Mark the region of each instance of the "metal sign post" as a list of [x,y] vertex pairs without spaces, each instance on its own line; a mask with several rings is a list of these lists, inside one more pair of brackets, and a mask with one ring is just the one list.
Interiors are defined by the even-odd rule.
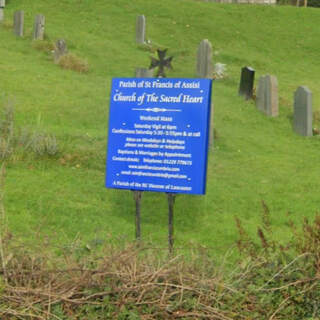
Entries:
[[139,241],[141,240],[141,205],[142,191],[137,190],[133,190],[134,197],[136,210],[135,220],[136,232],[135,231],[136,240]]
[[169,210],[168,213],[168,239],[169,253],[172,254],[173,252],[174,239],[173,235],[174,231],[174,206],[176,195],[177,194],[171,193],[167,193],[168,205]]

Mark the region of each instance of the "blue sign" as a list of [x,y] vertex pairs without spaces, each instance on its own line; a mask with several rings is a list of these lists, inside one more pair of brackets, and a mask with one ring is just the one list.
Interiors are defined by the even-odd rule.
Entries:
[[124,189],[178,193],[205,194],[206,178],[207,156],[209,133],[211,91],[212,81],[207,79],[127,78],[117,78],[112,81],[110,104],[106,176],[106,187]]

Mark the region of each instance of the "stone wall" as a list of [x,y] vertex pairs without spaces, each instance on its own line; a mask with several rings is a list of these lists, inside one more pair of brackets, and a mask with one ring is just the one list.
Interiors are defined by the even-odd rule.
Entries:
[[226,3],[230,3],[249,4],[276,4],[276,0],[203,0],[206,2]]

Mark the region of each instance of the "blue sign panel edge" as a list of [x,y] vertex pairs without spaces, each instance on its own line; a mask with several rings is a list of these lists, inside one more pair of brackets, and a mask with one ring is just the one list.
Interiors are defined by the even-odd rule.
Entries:
[[[123,185],[111,186],[110,183],[107,186],[108,174],[106,169],[106,187],[110,188],[136,190],[147,191],[166,192],[175,193],[198,194],[205,194],[206,190],[206,182],[208,159],[208,153],[210,133],[211,106],[212,80],[208,79],[184,78],[161,78],[163,79],[155,78],[114,78],[112,81],[111,93],[114,91],[115,83],[119,84],[120,81],[150,81],[165,82],[165,81],[173,83],[177,81],[196,82],[196,81],[207,82],[206,86],[207,90],[206,94],[207,100],[206,104],[207,108],[206,112],[207,114],[206,118],[207,122],[204,134],[205,138],[204,161],[202,171],[202,176],[201,191],[199,188],[197,192],[192,192],[177,190],[164,190],[150,189],[146,187]],[[111,95],[110,93],[109,125],[108,132],[107,164],[107,166],[112,164],[108,161],[110,152],[109,148],[109,144],[110,138],[112,134],[112,127],[110,123],[112,108]]]

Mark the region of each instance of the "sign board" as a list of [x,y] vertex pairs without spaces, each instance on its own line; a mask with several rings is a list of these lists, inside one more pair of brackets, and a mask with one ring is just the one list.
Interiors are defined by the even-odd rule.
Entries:
[[107,155],[106,178],[106,187],[111,188],[178,193],[205,194],[206,178],[207,156],[209,133],[211,94],[211,80],[206,79],[130,78],[115,78],[112,82],[110,101],[109,128]]

